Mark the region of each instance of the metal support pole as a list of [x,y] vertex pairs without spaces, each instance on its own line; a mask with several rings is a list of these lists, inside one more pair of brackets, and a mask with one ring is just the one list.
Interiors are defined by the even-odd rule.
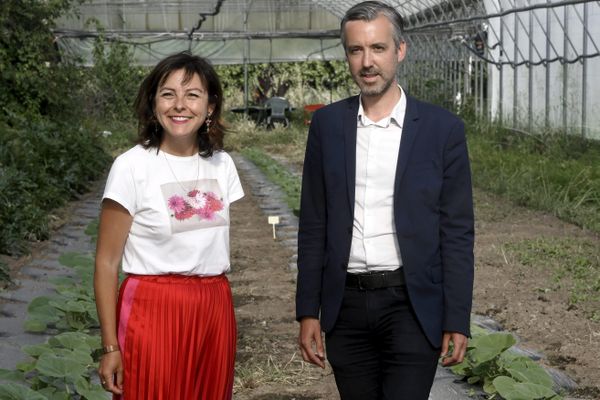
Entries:
[[[588,68],[588,59],[583,57],[582,62],[582,100],[581,111],[582,109],[581,118],[581,134],[583,138],[586,138],[587,132],[587,90]],[[583,5],[584,9],[583,22],[584,35],[583,33],[583,54],[586,55],[588,54],[588,34],[587,30],[588,26],[588,16],[589,12],[588,7],[588,2]]]
[[[527,35],[529,38],[529,63],[527,64],[528,70],[528,80],[529,78],[528,87],[528,128],[529,132],[533,132],[533,93],[534,87],[533,83],[534,77],[534,67],[530,64],[533,60],[533,42],[534,38],[533,33],[533,17],[534,9],[529,12],[529,31]],[[530,5],[530,1],[528,0],[527,4]]]
[[518,68],[516,65],[519,61],[518,57],[519,41],[519,32],[518,19],[516,13],[514,16],[514,39],[513,60],[515,64],[513,67],[513,128],[517,128],[518,118],[518,80]]
[[[568,106],[567,102],[568,94],[568,63],[563,62],[563,77],[562,100],[562,114],[564,134],[568,134]],[[568,45],[569,41],[568,36],[568,30],[569,26],[568,19],[568,7],[565,7],[563,16],[564,20],[563,31],[563,50],[564,58],[568,60]]]
[[[547,130],[550,126],[550,114],[551,100],[550,96],[551,90],[550,91],[551,85],[551,73],[550,75],[551,64],[548,62],[543,64],[545,68],[545,126]],[[550,52],[552,44],[551,27],[551,14],[550,10],[546,10],[546,35],[547,39],[546,44],[546,60],[550,60],[551,56]],[[552,0],[547,0],[547,4],[550,4]]]

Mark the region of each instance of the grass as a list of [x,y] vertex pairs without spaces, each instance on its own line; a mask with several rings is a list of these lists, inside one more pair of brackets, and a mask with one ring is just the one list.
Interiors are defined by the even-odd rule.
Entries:
[[269,180],[279,186],[284,192],[286,202],[297,216],[300,205],[301,178],[291,172],[287,168],[271,157],[261,149],[254,147],[242,149],[241,153],[259,167]]
[[280,155],[294,165],[302,165],[304,157],[304,152],[308,128],[304,123],[301,113],[298,111],[292,114],[290,126],[287,128],[279,127],[268,131],[263,125],[258,125],[253,121],[242,115],[228,114],[226,118],[230,126],[230,131],[225,138],[226,149],[241,152],[249,148],[257,148],[267,153]]
[[552,213],[562,219],[595,232],[600,232],[600,143],[584,140],[578,137],[545,133],[537,136],[525,135],[508,131],[496,125],[474,122],[467,124],[469,148],[472,165],[474,186],[503,196],[520,205]]
[[548,282],[548,287],[538,289],[545,292],[564,288],[569,291],[569,306],[575,306],[581,309],[588,319],[600,322],[600,255],[597,242],[584,238],[539,237],[532,239],[528,239],[504,245],[510,256],[515,258],[525,267],[543,266],[544,270],[551,271],[552,282]]

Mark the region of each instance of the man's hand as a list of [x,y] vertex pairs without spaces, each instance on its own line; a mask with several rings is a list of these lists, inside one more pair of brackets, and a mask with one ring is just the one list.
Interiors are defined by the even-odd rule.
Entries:
[[322,337],[321,332],[320,323],[318,319],[310,317],[303,317],[300,322],[300,331],[298,341],[304,361],[314,364],[324,369],[325,365],[324,361],[325,357]]
[[[441,351],[442,365],[446,367],[461,363],[463,360],[467,349],[468,339],[465,335],[455,332],[444,332],[443,336],[442,349]],[[451,353],[449,353],[449,346],[451,341],[453,345],[453,349]]]

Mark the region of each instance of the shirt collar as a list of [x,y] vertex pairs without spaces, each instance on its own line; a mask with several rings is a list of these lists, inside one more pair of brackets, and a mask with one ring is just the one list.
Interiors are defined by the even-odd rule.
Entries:
[[378,121],[371,121],[365,114],[364,109],[362,105],[362,99],[359,95],[359,106],[357,118],[357,123],[359,127],[365,127],[370,125],[374,125],[385,128],[389,127],[390,123],[393,122],[399,127],[402,128],[406,110],[406,96],[403,90],[399,84],[398,87],[401,93],[401,97],[391,112],[390,115]]

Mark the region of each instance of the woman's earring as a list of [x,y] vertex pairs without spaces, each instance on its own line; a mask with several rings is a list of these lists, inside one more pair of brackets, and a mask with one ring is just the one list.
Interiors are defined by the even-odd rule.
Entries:
[[211,118],[211,114],[210,111],[207,115],[205,122],[206,124],[206,130],[208,134],[210,130],[210,126],[212,122]]

